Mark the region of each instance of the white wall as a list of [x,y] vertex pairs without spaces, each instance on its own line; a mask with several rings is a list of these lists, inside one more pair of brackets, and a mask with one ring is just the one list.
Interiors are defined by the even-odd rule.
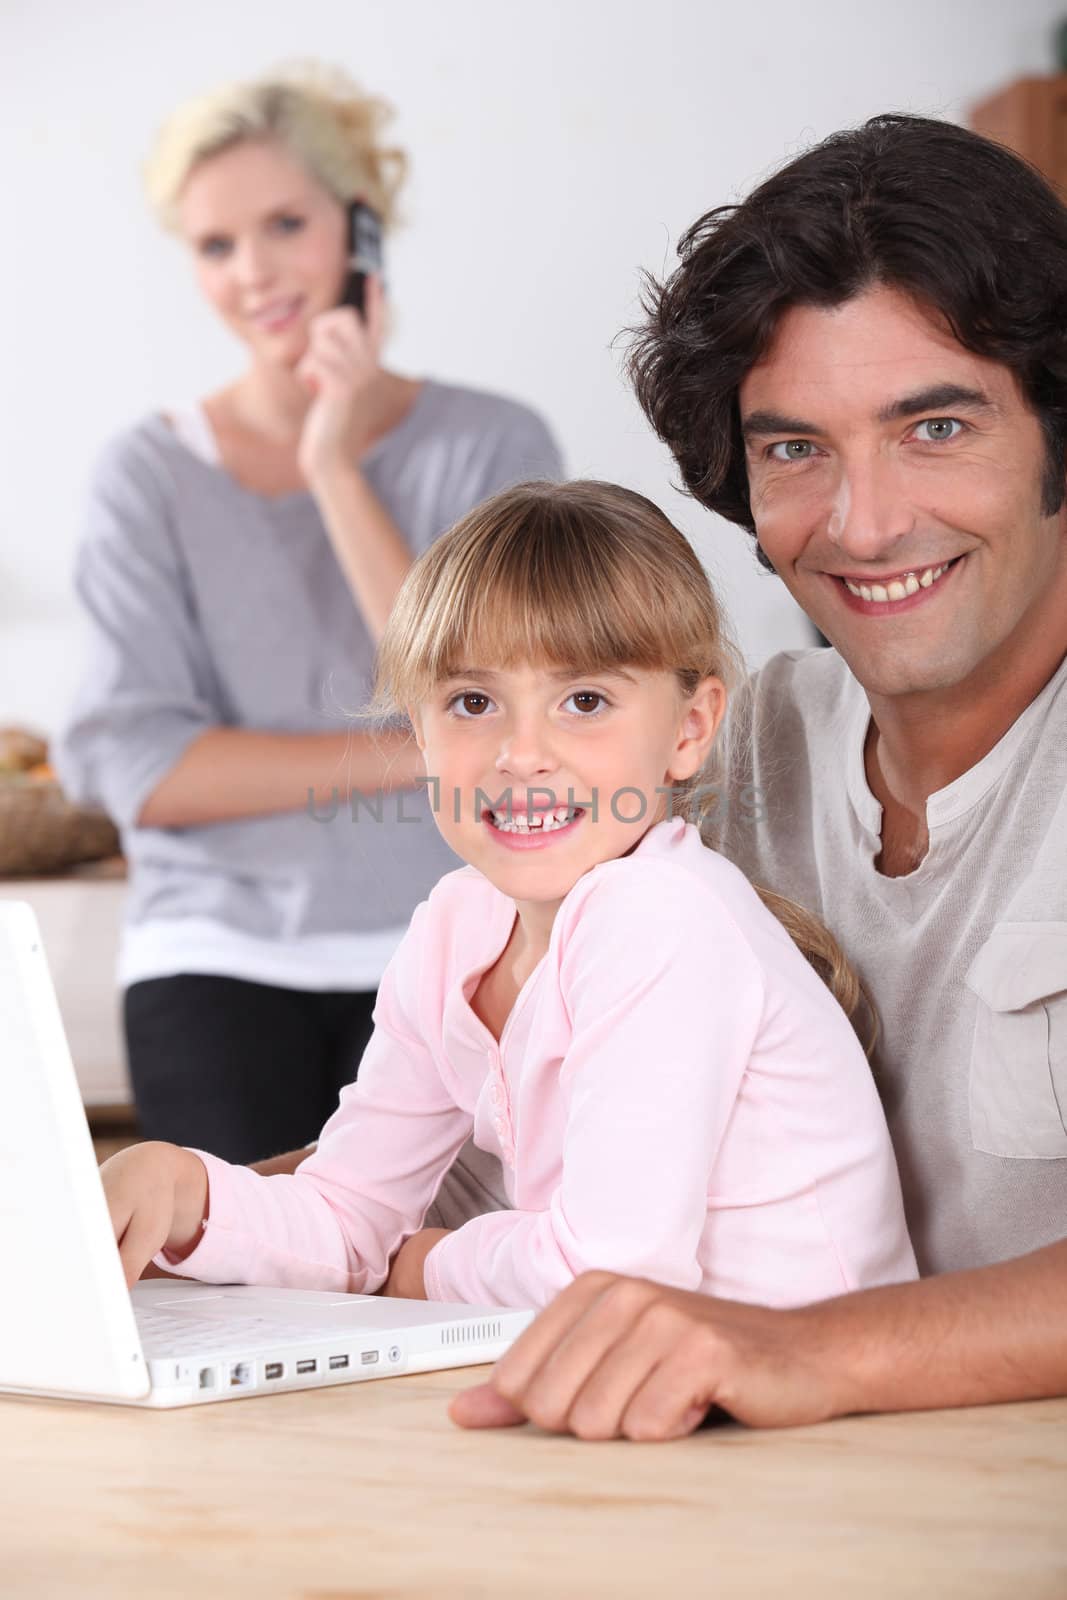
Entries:
[[847,0],[764,0],[752,6],[686,0],[306,0],[5,0],[0,10],[0,91],[6,137],[0,142],[0,349],[0,723],[18,718],[53,731],[77,679],[74,614],[68,587],[84,475],[102,439],[142,411],[204,392],[232,372],[239,354],[196,300],[179,248],[156,233],[140,202],[137,165],[161,116],[186,94],[298,55],[339,61],[398,107],[396,133],[415,157],[406,231],[394,239],[389,276],[399,315],[391,359],[399,368],[506,390],[537,404],[556,424],[572,472],[618,479],[648,493],[678,518],[722,581],[750,662],[806,639],[806,626],[775,578],[758,572],[746,538],[673,492],[671,466],[621,382],[615,334],[635,317],[639,266],[663,270],[679,233],[706,207],[737,197],[772,167],[829,131],[891,108],[964,119],[967,103],[1024,71],[1048,71],[1058,0],[899,0],[879,6]]

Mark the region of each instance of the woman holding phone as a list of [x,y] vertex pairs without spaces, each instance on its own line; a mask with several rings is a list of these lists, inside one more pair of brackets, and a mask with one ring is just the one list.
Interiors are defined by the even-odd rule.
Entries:
[[369,691],[375,647],[408,566],[441,532],[492,492],[524,478],[561,475],[559,452],[543,421],[514,400],[393,372],[381,364],[387,312],[380,274],[354,279],[350,234],[355,201],[389,230],[406,160],[381,139],[388,110],[339,73],[297,72],[230,87],[180,108],[163,127],[146,172],[154,212],[189,248],[202,296],[243,346],[246,362],[237,378],[190,409],[150,414],[109,443],[94,474],[75,582],[91,630],[91,658],[57,757],[64,784],[79,800],[102,804],[120,825],[131,878],[119,970],[131,1080],[144,1136],[200,1146],[230,1161],[253,1160],[313,1138],[357,1067],[369,1032],[377,982],[416,905],[456,862],[433,823],[429,795],[403,738],[352,731],[346,719]]

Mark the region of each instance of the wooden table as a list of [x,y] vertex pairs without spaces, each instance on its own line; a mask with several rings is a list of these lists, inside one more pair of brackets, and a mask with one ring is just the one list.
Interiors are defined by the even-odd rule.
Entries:
[[339,1600],[351,1597],[643,1596],[806,1597],[1006,1597],[1033,1600],[1067,1597],[1067,1400],[913,1416],[863,1418],[781,1433],[755,1433],[730,1425],[666,1445],[584,1444],[523,1429],[470,1435],[453,1428],[444,1414],[447,1396],[479,1375],[468,1369],[166,1412],[0,1398],[0,1595],[48,1600],[56,1597],[215,1600],[244,1596]]

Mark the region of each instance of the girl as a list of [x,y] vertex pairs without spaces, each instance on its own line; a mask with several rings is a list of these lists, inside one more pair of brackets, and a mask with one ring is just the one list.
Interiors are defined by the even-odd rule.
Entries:
[[57,759],[66,788],[82,802],[101,804],[120,825],[132,880],[120,957],[127,1049],[139,1119],[146,1136],[200,1145],[235,1162],[255,1159],[312,1139],[353,1076],[371,1031],[376,986],[418,903],[457,861],[430,823],[425,795],[407,793],[407,815],[424,812],[425,827],[310,825],[305,810],[327,819],[341,793],[412,788],[418,753],[393,732],[353,734],[345,709],[368,697],[376,643],[411,561],[462,514],[508,483],[561,470],[554,442],[538,416],[509,399],[394,372],[383,361],[387,311],[380,277],[367,278],[363,315],[349,302],[349,202],[361,197],[390,228],[406,161],[383,135],[388,110],[341,74],[304,71],[228,86],[177,109],[162,130],[147,170],[149,198],[161,223],[185,244],[204,300],[242,347],[243,365],[232,381],[192,406],[148,415],[109,444],[93,478],[76,587],[91,626],[92,656]]
[[[157,1251],[159,1265],[193,1277],[539,1307],[585,1268],[606,1268],[745,1301],[786,1306],[915,1275],[887,1128],[863,1052],[842,1008],[744,877],[700,840],[696,784],[723,713],[730,656],[709,581],[688,542],[647,499],[609,484],[528,485],[493,498],[435,545],[408,574],[381,644],[374,714],[406,712],[431,783],[437,827],[468,866],[445,877],[420,906],[380,986],[373,1033],[356,1084],[345,1089],[314,1154],[291,1176],[264,1177],[192,1151],[151,1144],[120,1153],[102,1171],[129,1281]],[[479,1216],[453,1231],[420,1227],[444,1172],[472,1129],[476,1145],[502,1159],[512,1209]],[[826,953],[851,1005],[857,988],[826,933],[793,908],[798,935]]]

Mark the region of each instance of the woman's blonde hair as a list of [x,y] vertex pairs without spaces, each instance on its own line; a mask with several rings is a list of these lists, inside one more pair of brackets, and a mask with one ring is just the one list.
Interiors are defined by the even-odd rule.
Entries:
[[[630,667],[673,673],[684,700],[692,696],[703,679],[714,675],[729,688],[741,678],[741,662],[708,577],[691,544],[653,502],[640,494],[608,482],[526,483],[500,493],[476,508],[430,547],[407,574],[381,640],[373,695],[363,714],[388,721],[425,702],[440,683],[479,662],[506,669],[526,664],[591,672]],[[851,1017],[866,997],[857,976],[829,931],[803,907],[761,888],[757,891]],[[707,788],[707,768],[673,789],[672,811],[699,826],[717,797]]]
[[312,64],[280,70],[258,79],[228,85],[180,106],[161,128],[143,173],[150,203],[163,225],[172,230],[177,228],[179,196],[188,177],[197,163],[243,142],[273,140],[285,148],[344,207],[358,196],[374,209],[386,227],[396,221],[396,196],[407,172],[407,157],[400,149],[382,143],[381,130],[394,114],[386,102],[364,92],[341,70]]

